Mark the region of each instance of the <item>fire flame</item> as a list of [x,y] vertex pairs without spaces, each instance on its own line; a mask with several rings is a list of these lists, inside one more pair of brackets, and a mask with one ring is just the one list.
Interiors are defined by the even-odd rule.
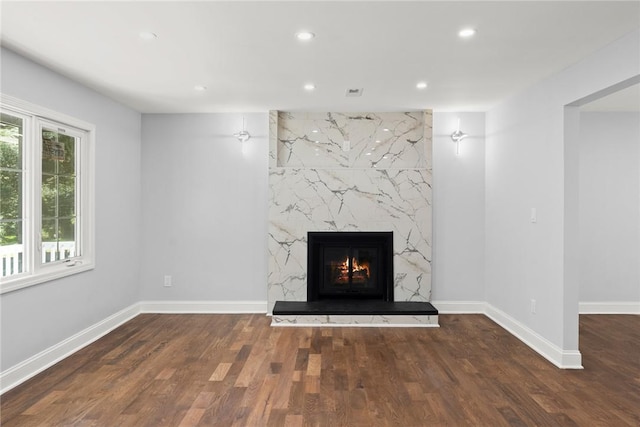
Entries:
[[364,262],[360,263],[356,258],[347,257],[341,264],[337,264],[334,271],[337,273],[334,277],[336,283],[343,284],[349,284],[349,272],[351,266],[351,279],[353,283],[366,283],[369,279],[369,272],[370,266],[368,262]]
[[348,271],[352,263],[352,270],[353,272],[362,271],[368,271],[369,267],[368,263],[359,264],[357,259],[353,258],[347,257],[343,263],[342,266],[344,270]]

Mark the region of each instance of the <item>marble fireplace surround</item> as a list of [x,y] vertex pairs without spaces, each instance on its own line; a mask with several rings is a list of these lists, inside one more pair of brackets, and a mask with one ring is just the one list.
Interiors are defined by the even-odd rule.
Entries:
[[268,313],[271,313],[276,301],[307,301],[307,231],[393,231],[394,301],[431,301],[432,195],[432,111],[416,112],[382,113],[316,113],[269,111],[269,164]]

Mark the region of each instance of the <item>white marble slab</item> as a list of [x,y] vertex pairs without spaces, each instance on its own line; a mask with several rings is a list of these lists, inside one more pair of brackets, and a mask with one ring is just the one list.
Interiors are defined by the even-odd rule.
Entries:
[[[394,300],[399,301],[429,301],[431,297],[432,198],[431,149],[431,111],[411,113],[294,113],[270,112],[269,229],[268,293],[269,313],[277,300],[292,301],[306,301],[307,235],[308,231],[392,231],[394,235]],[[386,159],[366,154],[374,151],[391,155]],[[325,153],[317,156],[317,145],[326,145]],[[350,140],[350,151],[342,151],[344,140]],[[380,149],[369,151],[374,145]]]
[[388,113],[298,113],[280,112],[270,120],[277,121],[277,132],[274,138],[276,145],[271,149],[275,151],[271,157],[277,159],[277,167],[303,167],[307,168],[330,167],[353,168],[426,168],[430,166],[429,160],[431,149],[431,111],[423,112]]
[[276,315],[272,316],[271,326],[291,326],[304,327],[325,326],[338,327],[342,326],[361,327],[439,327],[438,319],[438,315],[390,315],[386,316],[382,315]]

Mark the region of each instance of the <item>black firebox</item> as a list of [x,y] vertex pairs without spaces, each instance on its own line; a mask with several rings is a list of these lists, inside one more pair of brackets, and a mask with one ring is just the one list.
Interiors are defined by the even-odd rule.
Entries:
[[308,232],[308,240],[307,301],[329,300],[362,299],[389,301],[393,301],[393,232]]

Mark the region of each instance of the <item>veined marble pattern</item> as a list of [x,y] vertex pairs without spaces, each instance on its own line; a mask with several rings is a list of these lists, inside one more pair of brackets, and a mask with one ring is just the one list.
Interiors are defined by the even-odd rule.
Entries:
[[[429,301],[431,296],[431,237],[432,233],[431,184],[431,111],[415,113],[339,114],[270,112],[270,170],[269,243],[268,311],[271,311],[276,300],[305,301],[307,292],[307,232],[312,231],[394,231],[394,297],[395,301]],[[338,144],[345,131],[352,143],[350,151],[334,150],[322,160],[315,160],[315,151],[280,142],[297,140],[296,144],[313,146],[308,137],[313,129],[323,132],[320,125],[323,120],[327,122],[323,131],[334,139],[328,144]],[[376,131],[401,136],[406,140],[390,138],[380,145],[393,150],[397,147],[397,155],[385,163],[373,164],[364,150],[359,150]]]
[[279,112],[277,118],[277,130],[275,152],[271,156],[276,158],[278,167],[312,167],[375,168],[425,168],[429,166],[427,162],[427,147],[430,152],[431,134],[431,112],[385,113],[295,113]]
[[425,169],[391,170],[363,170],[283,169],[271,170],[270,177],[271,204],[269,210],[270,233],[269,240],[269,301],[284,300],[306,301],[307,231],[394,231],[394,298],[398,301],[430,301],[431,253],[431,174]]
[[380,315],[279,315],[274,315],[272,318],[271,326],[299,326],[303,327],[310,326],[338,326],[391,327],[439,327],[438,319],[438,315],[390,315],[388,316]]
[[269,169],[277,167],[277,149],[278,127],[278,111],[273,111],[269,111]]

